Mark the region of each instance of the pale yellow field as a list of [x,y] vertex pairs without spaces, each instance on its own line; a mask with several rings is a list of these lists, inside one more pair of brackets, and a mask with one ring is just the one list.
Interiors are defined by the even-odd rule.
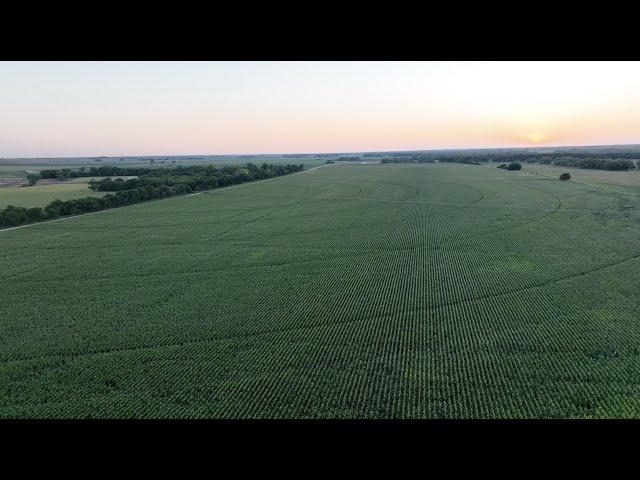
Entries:
[[69,182],[22,187],[8,187],[0,188],[0,208],[4,208],[8,205],[24,207],[44,207],[52,201],[57,199],[66,200],[91,196],[103,196],[105,192],[94,192],[88,188],[88,178],[76,179]]

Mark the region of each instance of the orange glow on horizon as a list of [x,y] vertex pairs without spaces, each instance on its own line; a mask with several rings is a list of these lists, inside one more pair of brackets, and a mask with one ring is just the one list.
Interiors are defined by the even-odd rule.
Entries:
[[0,62],[0,157],[179,155],[339,152],[460,148],[483,148],[640,143],[640,62],[178,62]]
[[531,143],[535,144],[539,144],[544,142],[548,140],[548,138],[545,134],[539,133],[528,133],[526,137]]

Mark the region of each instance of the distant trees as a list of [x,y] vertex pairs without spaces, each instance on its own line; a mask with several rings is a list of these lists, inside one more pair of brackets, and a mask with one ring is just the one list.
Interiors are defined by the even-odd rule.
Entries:
[[26,222],[28,218],[27,215],[27,209],[22,207],[16,207],[12,205],[8,205],[4,210],[0,211],[0,224],[6,225],[8,226],[19,225]]
[[[70,178],[80,177],[87,176],[84,166],[81,171],[73,172],[69,169],[48,170],[44,170],[40,171],[40,175],[42,179],[47,179],[66,180]],[[90,171],[91,170],[96,170],[96,167],[91,167]],[[102,166],[98,168],[103,168]]]
[[499,165],[495,168],[503,169],[506,169],[507,168],[507,164],[505,163]]
[[511,162],[513,163],[509,163],[506,167],[506,170],[521,170],[522,168],[521,164],[516,162]]
[[380,163],[456,163],[478,165],[489,162],[496,163],[534,163],[582,168],[608,170],[628,170],[636,167],[632,159],[640,157],[640,152],[636,151],[605,150],[591,151],[565,150],[568,154],[561,155],[557,152],[546,152],[542,153],[509,149],[486,150],[407,152],[367,153],[362,157],[383,157]]
[[559,176],[559,180],[564,181],[566,181],[570,179],[571,177],[570,173],[563,173]]
[[622,159],[590,158],[583,159],[571,157],[557,157],[553,162],[554,165],[572,167],[586,169],[596,169],[614,171],[630,170],[635,168],[634,161]]
[[101,197],[88,197],[64,201],[54,200],[43,209],[9,206],[0,211],[0,227],[9,227],[71,215],[77,215],[162,198],[280,176],[304,170],[304,165],[278,165],[264,163],[260,166],[248,163],[244,165],[217,168],[212,165],[187,167],[147,169],[126,169],[114,167],[91,167],[88,172],[72,172],[67,169],[62,173],[56,169],[48,171],[49,178],[58,178],[84,174],[94,176],[96,170],[116,171],[121,175],[135,175],[139,177],[127,180],[106,178],[100,181],[90,181],[90,188],[95,191],[113,192]]
[[130,171],[140,176],[126,180],[120,179],[111,180],[110,176],[99,181],[91,180],[88,187],[95,191],[103,191],[114,192],[147,187],[153,188],[181,186],[187,192],[210,189],[275,177],[303,170],[303,165],[277,165],[264,163],[259,167],[251,163],[243,165],[218,168],[211,165],[186,167],[147,169],[143,171],[139,169],[116,169],[121,174]]
[[492,157],[482,156],[483,155],[459,154],[442,154],[438,155],[429,153],[423,154],[403,155],[396,157],[389,157],[381,159],[381,163],[456,163],[470,165],[480,165],[492,161]]
[[70,178],[100,176],[140,175],[149,171],[149,168],[127,168],[108,166],[102,166],[98,167],[91,167],[87,169],[83,167],[76,171],[73,171],[69,169],[64,169],[42,170],[40,173],[43,179],[55,179],[62,180]]
[[28,223],[36,222],[42,220],[44,217],[44,213],[41,207],[34,207],[32,208],[28,208],[26,211],[26,215]]
[[26,178],[30,186],[32,186],[36,185],[38,181],[42,178],[39,174],[34,173],[30,173],[26,175]]
[[232,176],[242,169],[246,169],[264,178],[281,174],[290,173],[303,169],[303,165],[264,164],[259,167],[251,162],[243,165],[229,165],[221,167],[216,167],[212,165],[183,167],[185,166],[151,168],[147,167],[128,167],[108,166],[92,167],[75,171],[69,169],[43,170],[40,173],[43,179],[59,179],[85,177],[109,177],[116,176],[163,177],[168,175],[181,176],[191,176],[195,175],[218,176],[223,175]]

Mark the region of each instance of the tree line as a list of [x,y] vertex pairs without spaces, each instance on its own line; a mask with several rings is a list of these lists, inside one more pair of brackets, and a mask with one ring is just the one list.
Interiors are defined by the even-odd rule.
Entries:
[[182,186],[189,192],[211,189],[279,176],[303,170],[303,165],[276,165],[263,163],[260,167],[250,163],[240,166],[228,166],[217,168],[212,165],[204,166],[181,167],[174,169],[156,169],[144,175],[125,180],[120,178],[114,180],[109,177],[99,180],[91,180],[88,187],[95,191],[119,191],[145,187],[149,186],[155,188],[165,186],[169,187]]
[[[139,176],[128,180],[106,178],[100,181],[90,181],[90,187],[95,191],[107,191],[116,193],[108,193],[102,197],[88,197],[64,201],[54,200],[43,208],[37,207],[32,208],[18,207],[10,205],[0,211],[0,227],[10,227],[72,215],[76,215],[124,206],[147,201],[265,179],[303,171],[303,165],[276,165],[263,163],[260,167],[250,164],[218,168],[211,166],[184,167],[173,169],[153,169],[106,167],[99,167],[95,170],[106,168],[115,170],[119,176]],[[86,174],[92,169],[83,169]],[[77,175],[80,171],[70,172]]]
[[499,156],[491,155],[456,155],[452,154],[439,156],[435,155],[425,154],[423,155],[383,158],[380,163],[456,163],[477,165],[488,162],[501,163],[519,160],[525,163],[537,163],[551,165],[564,166],[587,169],[614,170],[628,170],[636,168],[634,161],[621,158],[583,158],[575,156],[561,156],[549,155],[531,156],[531,154],[521,155],[503,155]]
[[559,166],[575,167],[585,169],[595,169],[615,171],[629,170],[636,168],[633,161],[622,159],[586,158],[560,157],[554,160],[553,164]]

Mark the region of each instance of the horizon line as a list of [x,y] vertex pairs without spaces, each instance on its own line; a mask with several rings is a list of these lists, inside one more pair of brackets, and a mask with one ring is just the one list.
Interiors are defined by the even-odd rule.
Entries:
[[166,154],[117,155],[86,155],[64,156],[26,156],[22,157],[8,156],[10,157],[0,156],[0,160],[74,159],[91,158],[115,158],[119,157],[130,158],[159,157],[232,157],[255,156],[312,155],[316,154],[329,155],[381,153],[395,153],[400,152],[404,153],[419,152],[454,151],[483,150],[520,150],[566,148],[585,148],[608,147],[640,147],[640,143],[624,143],[622,144],[594,144],[564,145],[560,144],[554,145],[542,145],[483,147],[448,147],[424,149],[390,150],[365,150],[343,151],[318,151],[296,152],[230,153]]

